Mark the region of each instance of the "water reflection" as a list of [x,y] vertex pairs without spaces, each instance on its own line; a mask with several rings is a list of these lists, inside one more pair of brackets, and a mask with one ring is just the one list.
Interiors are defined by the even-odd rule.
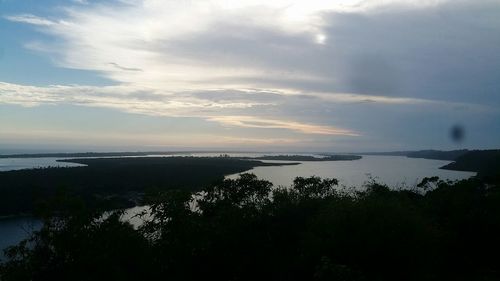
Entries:
[[48,157],[42,158],[0,158],[0,171],[5,171],[16,170],[37,168],[54,167],[69,167],[86,166],[81,164],[66,162],[58,162],[57,160],[62,158]]
[[32,217],[22,217],[4,218],[0,219],[0,259],[4,259],[3,253],[3,249],[9,246],[14,245],[24,239],[29,237],[29,236],[32,231],[40,229],[41,225],[40,221]]

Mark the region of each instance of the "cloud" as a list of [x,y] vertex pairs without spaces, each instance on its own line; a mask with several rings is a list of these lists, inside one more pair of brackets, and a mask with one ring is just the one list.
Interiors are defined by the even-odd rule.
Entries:
[[[428,108],[443,112],[453,112],[458,108],[462,111],[491,112],[498,112],[497,109],[478,105],[451,103],[441,101],[359,95],[344,93],[311,93],[307,95],[291,92],[267,91],[246,89],[238,90],[216,90],[172,92],[128,85],[106,86],[84,86],[74,85],[66,86],[56,85],[43,87],[22,85],[0,82],[0,104],[12,104],[30,107],[42,105],[75,105],[116,109],[124,112],[154,116],[177,117],[192,117],[218,123],[224,126],[266,130],[280,129],[302,134],[359,137],[364,133],[351,129],[343,128],[324,121],[325,117],[331,114],[347,116],[339,107],[348,106],[354,110],[351,114],[357,112],[356,108],[364,104],[378,105],[384,108],[395,105],[412,108],[424,105]],[[365,105],[363,109],[367,115],[372,110]],[[349,124],[349,122],[339,122],[343,124]]]
[[[195,148],[200,147],[219,147],[224,148],[244,145],[251,148],[266,146],[275,146],[279,147],[284,145],[291,146],[295,146],[302,143],[303,140],[288,138],[258,138],[229,136],[220,134],[216,136],[207,134],[195,134],[188,137],[162,133],[152,133],[130,134],[121,132],[119,133],[108,131],[102,131],[97,134],[90,134],[76,130],[50,130],[30,129],[29,131],[11,130],[2,130],[0,133],[0,143],[9,144],[23,142],[33,143],[39,145],[40,140],[50,143],[59,143],[59,145],[66,145],[69,143],[80,145],[88,145],[89,140],[94,143],[112,142],[115,146],[134,145],[138,143],[142,143],[142,148],[147,147],[159,147],[163,148],[168,147],[172,148],[177,146],[182,148],[191,147]],[[203,139],[203,144],[198,141]]]
[[[217,88],[223,85],[227,88],[283,87],[290,85],[305,91],[350,92],[364,94],[417,96],[419,93],[409,93],[417,84],[409,71],[414,71],[418,76],[423,71],[419,55],[407,51],[414,44],[426,44],[425,53],[461,45],[454,41],[448,43],[437,40],[432,31],[438,29],[448,30],[452,37],[471,36],[467,29],[471,16],[465,13],[471,6],[487,8],[487,4],[473,4],[461,1],[457,4],[441,1],[311,1],[304,2],[276,1],[232,1],[188,2],[147,0],[143,1],[128,1],[120,6],[113,2],[66,8],[66,13],[56,22],[30,15],[10,16],[10,20],[44,23],[46,32],[57,39],[57,45],[46,44],[45,49],[51,52],[58,63],[65,67],[98,71],[107,77],[121,83],[137,83],[153,87],[176,90]],[[449,22],[433,15],[435,11],[446,13],[450,10],[468,21]],[[445,61],[444,68],[448,72],[451,61]],[[475,47],[480,51],[483,46],[479,43]],[[488,45],[495,43],[495,39],[489,39]],[[421,38],[411,38],[415,34]]]
[[211,117],[208,120],[219,122],[227,125],[244,127],[251,128],[281,129],[291,130],[309,134],[335,135],[352,136],[359,136],[359,134],[352,131],[328,126],[322,126],[288,121],[259,118],[252,116],[217,116]]
[[138,68],[125,67],[113,62],[109,62],[108,64],[115,67],[115,68],[126,71],[142,71],[142,69]]
[[185,93],[179,94],[159,93],[144,95],[145,90],[126,86],[88,87],[82,86],[57,86],[43,87],[25,86],[0,82],[0,104],[15,104],[25,106],[35,106],[43,104],[69,104],[87,106],[114,108],[127,112],[158,116],[181,117],[196,117],[226,125],[248,128],[275,129],[277,128],[295,131],[306,134],[340,135],[351,136],[359,135],[349,130],[340,129],[330,126],[324,126],[281,120],[275,120],[256,116],[257,112],[253,110],[248,112],[252,116],[234,116],[230,115],[220,116],[220,114],[233,114],[235,109],[241,113],[245,109],[250,109],[261,106],[272,106],[272,104],[259,102],[251,100],[251,95],[245,94],[250,97],[242,96],[236,100],[229,100],[218,98],[217,101],[203,98],[199,93]]
[[498,102],[495,93],[497,77],[500,73],[500,59],[498,55],[500,24],[497,16],[500,8],[497,1],[321,1],[293,2],[284,0],[274,1],[168,1],[147,0],[143,1],[110,2],[65,8],[66,13],[54,21],[30,15],[7,16],[9,20],[40,25],[46,33],[55,38],[57,43],[31,44],[39,50],[44,48],[52,53],[58,64],[64,67],[96,71],[118,83],[135,84],[176,92],[188,90],[260,88],[265,89],[291,89],[304,92],[345,92],[358,94],[420,99],[434,99],[454,101],[475,101],[488,102],[491,98]]
[[[445,112],[451,120],[463,112],[498,112],[500,101],[498,81],[500,74],[500,2],[492,0],[478,1],[467,0],[450,1],[444,0],[412,1],[408,0],[340,1],[313,0],[309,1],[265,0],[175,1],[145,0],[141,1],[111,1],[66,7],[60,16],[47,19],[31,15],[14,15],[5,17],[11,21],[34,24],[48,36],[48,40],[26,43],[33,50],[48,52],[59,66],[93,71],[116,82],[115,86],[102,87],[68,86],[31,87],[4,83],[0,85],[0,102],[32,106],[40,104],[72,104],[113,108],[128,112],[152,115],[195,117],[233,127],[267,130],[278,129],[292,133],[365,137],[371,129],[359,124],[377,118],[374,113],[399,113],[391,117],[402,120],[412,112]],[[416,126],[401,121],[392,125],[395,131]]]
[[40,17],[30,14],[19,14],[21,15],[5,16],[4,18],[10,21],[24,23],[41,26],[49,26],[56,25],[57,23],[48,19]]

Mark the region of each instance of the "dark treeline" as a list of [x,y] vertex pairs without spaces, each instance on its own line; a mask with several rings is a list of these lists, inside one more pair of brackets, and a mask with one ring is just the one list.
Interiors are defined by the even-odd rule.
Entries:
[[464,149],[462,150],[441,151],[435,150],[425,150],[409,152],[406,155],[407,157],[412,158],[423,158],[427,159],[444,160],[454,161],[455,160],[461,156],[465,154],[469,153],[469,150]]
[[1,280],[273,280],[500,280],[500,189],[497,181],[486,184],[478,177],[454,183],[441,181],[436,178],[427,178],[413,190],[391,190],[386,186],[375,183],[368,184],[366,191],[338,191],[336,179],[296,178],[291,188],[273,188],[271,183],[261,180],[250,174],[245,174],[235,180],[224,180],[203,189],[203,196],[197,196],[197,208],[192,207],[193,194],[184,189],[152,193],[144,199],[151,205],[151,212],[145,223],[136,231],[129,223],[120,221],[120,213],[116,212],[104,219],[98,210],[89,209],[80,200],[67,198],[62,193],[40,211],[45,226],[28,240],[6,251],[8,259],[0,268]]
[[83,167],[34,169],[0,172],[0,215],[10,215],[22,213],[32,213],[38,203],[54,195],[61,189],[65,189],[69,194],[83,198],[88,204],[107,205],[109,209],[128,207],[135,205],[134,199],[140,198],[139,194],[150,189],[166,189],[177,188],[192,189],[222,179],[225,175],[247,171],[257,166],[274,165],[257,161],[220,157],[140,157],[136,158],[110,158],[74,159],[65,161],[88,165]]
[[145,156],[153,154],[162,155],[174,154],[176,153],[162,152],[80,152],[76,153],[50,153],[18,154],[12,154],[0,155],[0,158],[42,158],[46,157],[67,158],[92,157],[116,157],[139,156]]
[[[124,151],[122,152],[78,152],[56,153],[34,153],[12,154],[0,154],[0,158],[42,158],[46,157],[65,158],[97,157],[121,157],[138,156],[161,155],[175,155],[184,154],[207,153],[233,153],[228,151],[167,151],[142,151],[130,152]],[[236,151],[234,153],[246,153],[241,151]]]
[[442,167],[442,169],[456,170],[463,171],[472,171],[477,172],[479,177],[484,178],[488,181],[500,181],[500,150],[477,150],[475,151],[471,151],[457,158],[454,162]]
[[419,158],[439,160],[443,160],[454,161],[459,157],[469,152],[466,148],[461,150],[442,151],[440,150],[429,150],[409,151],[405,151],[383,152],[373,152],[359,153],[365,155],[376,155],[397,156],[405,156],[411,158]]

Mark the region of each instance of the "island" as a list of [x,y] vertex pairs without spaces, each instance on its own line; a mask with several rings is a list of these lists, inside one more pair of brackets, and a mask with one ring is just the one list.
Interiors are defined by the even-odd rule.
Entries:
[[111,209],[118,208],[132,207],[140,203],[143,193],[149,190],[158,190],[181,189],[194,190],[221,180],[227,175],[245,172],[257,166],[271,166],[296,165],[300,163],[266,163],[257,160],[230,158],[232,157],[177,157],[133,157],[111,158],[85,158],[60,160],[58,161],[77,163],[87,165],[79,167],[53,167],[0,172],[0,216],[32,213],[38,205],[46,199],[61,193],[65,193],[83,198],[90,206],[98,206]]

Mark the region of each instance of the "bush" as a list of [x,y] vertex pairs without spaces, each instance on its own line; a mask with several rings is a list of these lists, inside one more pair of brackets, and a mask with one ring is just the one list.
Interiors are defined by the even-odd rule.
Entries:
[[163,191],[147,196],[151,211],[146,222],[138,229],[120,220],[120,212],[116,212],[104,219],[98,211],[85,209],[85,205],[68,199],[53,202],[58,208],[45,212],[43,228],[28,240],[8,250],[9,260],[0,267],[2,280],[147,280],[167,279],[172,280],[216,279],[221,280],[444,280],[500,280],[498,257],[500,230],[500,193],[497,185],[486,185],[476,179],[467,180],[454,183],[428,179],[421,184],[427,191],[394,191],[381,184],[370,183],[366,191],[353,193],[339,192],[336,179],[296,178],[290,188],[273,188],[272,184],[248,173],[235,180],[226,179],[197,193],[182,191]]

